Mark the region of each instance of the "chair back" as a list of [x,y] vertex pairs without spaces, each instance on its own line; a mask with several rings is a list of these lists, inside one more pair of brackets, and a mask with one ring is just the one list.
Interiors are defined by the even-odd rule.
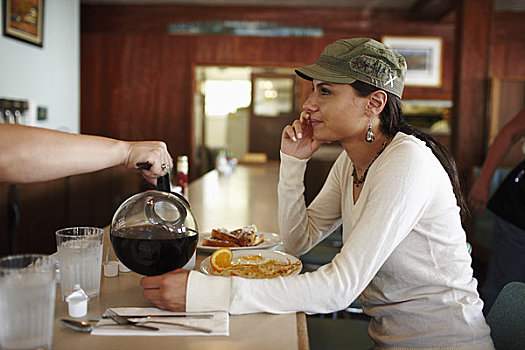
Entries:
[[519,282],[511,282],[505,286],[500,292],[488,314],[486,320],[491,329],[491,335],[496,349],[525,349],[525,283]]

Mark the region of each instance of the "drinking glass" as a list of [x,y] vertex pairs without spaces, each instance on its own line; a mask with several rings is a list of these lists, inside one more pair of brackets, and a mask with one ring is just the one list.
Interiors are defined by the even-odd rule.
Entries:
[[97,296],[100,291],[101,270],[102,266],[103,229],[94,227],[71,227],[56,231],[57,248],[59,259],[59,267],[61,282],[61,289],[63,300],[72,293],[76,284],[80,286],[90,298]]
[[4,350],[19,349],[51,349],[54,323],[55,293],[56,289],[55,281],[56,259],[52,256],[33,254],[24,254],[7,256],[0,259],[0,349]]

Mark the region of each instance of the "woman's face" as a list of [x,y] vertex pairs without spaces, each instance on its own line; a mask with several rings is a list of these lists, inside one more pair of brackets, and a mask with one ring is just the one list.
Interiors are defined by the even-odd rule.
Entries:
[[310,119],[315,139],[323,141],[339,141],[343,142],[357,137],[362,141],[365,131],[368,126],[368,119],[366,116],[365,111],[368,101],[366,97],[359,96],[356,90],[348,84],[341,84],[329,83],[317,80],[313,80],[312,84],[313,88],[313,92],[303,105],[303,109],[310,114]]

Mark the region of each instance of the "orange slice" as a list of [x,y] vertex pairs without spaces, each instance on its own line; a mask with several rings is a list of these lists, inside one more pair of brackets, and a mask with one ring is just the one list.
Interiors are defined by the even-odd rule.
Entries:
[[223,247],[218,249],[211,255],[210,259],[210,263],[212,267],[215,271],[222,271],[227,268],[230,267],[232,259],[233,254],[231,250],[227,247]]

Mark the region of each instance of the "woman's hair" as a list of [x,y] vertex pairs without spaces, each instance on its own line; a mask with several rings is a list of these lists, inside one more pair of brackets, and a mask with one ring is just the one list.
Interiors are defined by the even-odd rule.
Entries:
[[[432,137],[409,124],[404,119],[402,109],[401,99],[398,97],[386,91],[382,90],[386,93],[388,97],[385,106],[380,114],[381,123],[380,128],[383,133],[392,137],[399,131],[409,135],[412,135],[425,142],[426,146],[429,147],[440,162],[450,178],[460,211],[462,222],[466,219],[469,213],[468,207],[464,196],[461,190],[457,168],[454,159],[449,151]],[[350,85],[362,96],[367,96],[371,93],[380,89],[369,84],[360,81],[356,81]]]

